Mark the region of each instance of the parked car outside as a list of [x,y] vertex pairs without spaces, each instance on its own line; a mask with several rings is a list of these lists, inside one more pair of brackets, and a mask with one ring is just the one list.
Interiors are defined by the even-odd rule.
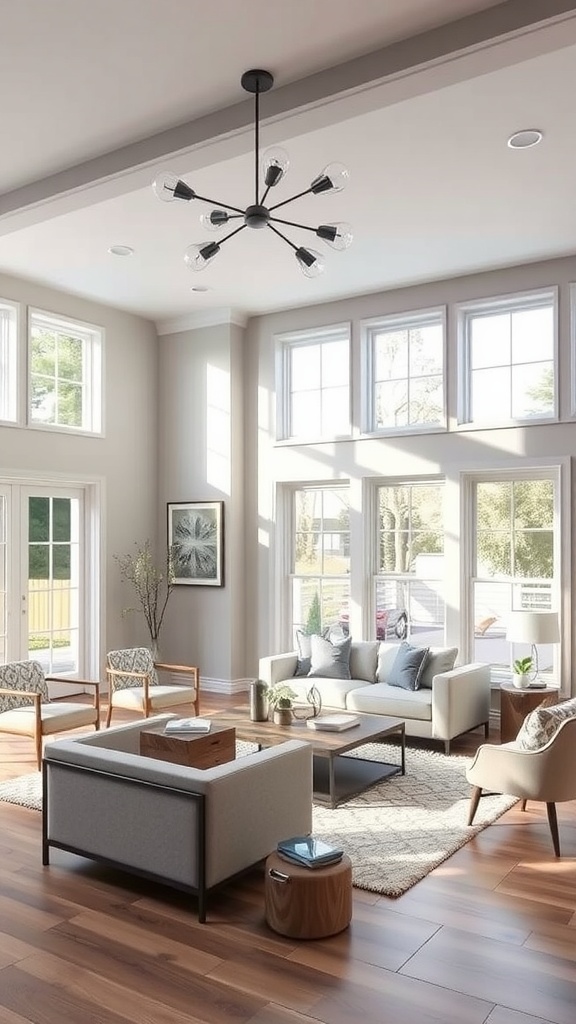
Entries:
[[[408,615],[406,611],[401,609],[378,609],[376,612],[376,639],[383,640],[395,638],[402,640],[406,639],[408,632]],[[349,612],[347,607],[343,607],[340,611],[339,616],[339,625],[342,631],[345,635],[349,635]]]

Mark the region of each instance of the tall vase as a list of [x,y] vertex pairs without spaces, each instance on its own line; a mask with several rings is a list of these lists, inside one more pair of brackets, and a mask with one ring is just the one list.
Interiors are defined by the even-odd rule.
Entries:
[[160,661],[159,641],[157,637],[155,638],[151,638],[150,647],[151,652],[153,661],[156,662]]

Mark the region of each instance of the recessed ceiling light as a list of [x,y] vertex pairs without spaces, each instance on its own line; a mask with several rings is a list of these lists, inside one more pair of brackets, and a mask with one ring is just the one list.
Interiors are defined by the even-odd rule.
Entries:
[[211,290],[212,289],[208,286],[203,286],[199,285],[201,286],[193,286],[190,291],[201,293],[207,292]]
[[507,144],[509,148],[522,149],[534,146],[541,142],[544,133],[540,130],[534,129],[528,129],[513,133],[508,140]]
[[113,245],[107,249],[108,253],[116,256],[125,257],[131,256],[134,254],[134,250],[132,247],[124,245]]

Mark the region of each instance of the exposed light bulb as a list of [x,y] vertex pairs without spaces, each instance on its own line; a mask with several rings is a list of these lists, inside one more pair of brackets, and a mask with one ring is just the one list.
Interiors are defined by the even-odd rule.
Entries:
[[338,192],[344,189],[349,179],[349,172],[343,164],[339,163],[331,163],[313,180],[310,187],[313,194],[318,194],[332,192]]
[[351,246],[353,239],[353,234],[351,225],[345,222],[320,225],[316,231],[317,236],[324,240],[330,247],[337,251],[343,251]]
[[207,229],[211,231],[217,231],[224,227],[229,222],[229,215],[225,210],[219,209],[214,209],[209,213],[201,214],[200,220],[201,224]]
[[184,261],[190,270],[196,271],[200,271],[206,268],[211,261],[213,260],[220,250],[220,245],[214,241],[202,244],[193,244],[187,247],[184,256]]
[[152,187],[155,194],[159,199],[165,202],[170,202],[176,199],[180,199],[189,201],[195,197],[195,193],[183,180],[179,179],[177,175],[171,172],[161,172],[154,181]]
[[295,256],[304,275],[310,278],[315,278],[321,275],[325,269],[325,264],[323,258],[320,253],[315,250],[303,247],[299,247],[295,252]]
[[289,158],[287,153],[282,147],[272,147],[264,152],[262,160],[263,173],[264,183],[267,188],[271,188],[278,184],[286,173],[289,167]]

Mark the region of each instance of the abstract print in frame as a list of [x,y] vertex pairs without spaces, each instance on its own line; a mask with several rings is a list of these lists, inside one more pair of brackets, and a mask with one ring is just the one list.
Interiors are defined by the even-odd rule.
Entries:
[[224,501],[193,501],[195,502],[168,503],[168,545],[172,552],[175,584],[211,586],[224,586],[223,554]]

